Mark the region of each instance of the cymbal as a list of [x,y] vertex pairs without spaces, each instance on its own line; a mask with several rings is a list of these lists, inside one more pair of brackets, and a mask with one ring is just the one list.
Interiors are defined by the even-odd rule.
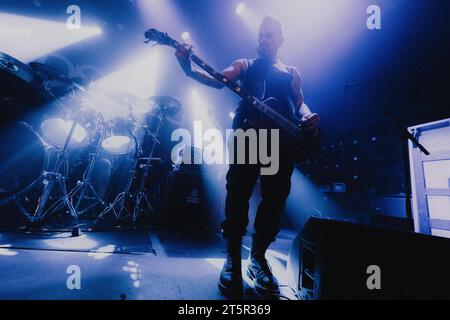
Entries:
[[28,66],[20,61],[7,54],[3,52],[0,52],[0,70],[10,73],[14,73],[25,81],[29,83],[33,81],[36,76],[32,69]]
[[29,67],[45,82],[48,89],[55,97],[59,97],[63,96],[71,91],[71,90],[80,89],[71,78],[61,73],[53,67],[49,65],[38,62],[29,62]]
[[0,113],[9,117],[24,120],[26,115],[30,114],[38,108],[52,100],[53,97],[42,85],[43,80],[32,68],[16,59],[6,53],[0,52]]
[[169,96],[154,96],[148,99],[155,105],[161,109],[164,114],[169,115],[174,115],[178,113],[181,110],[182,106],[180,102],[174,98]]
[[95,89],[88,87],[85,91],[80,94],[78,98],[80,101],[79,105],[81,105],[83,109],[92,109],[101,114],[105,119],[110,120],[116,116],[123,117],[127,117],[130,112],[128,109],[123,107],[123,105],[119,104],[117,100],[113,99],[106,94],[102,91],[96,88]]
[[48,65],[42,63],[36,62],[32,62],[28,64],[34,72],[38,74],[41,79],[60,85],[64,85],[68,86],[73,84],[73,83],[72,79],[67,76],[60,73],[54,68]]
[[133,113],[140,114],[144,114],[152,111],[155,105],[150,101],[148,101],[137,96],[126,92],[120,91],[112,91],[105,94],[110,98],[110,99],[114,101],[120,106],[129,110]]
[[28,65],[37,73],[41,76],[40,77],[46,80],[63,79],[69,79],[68,77],[60,73],[54,68],[48,65],[38,62],[30,62]]

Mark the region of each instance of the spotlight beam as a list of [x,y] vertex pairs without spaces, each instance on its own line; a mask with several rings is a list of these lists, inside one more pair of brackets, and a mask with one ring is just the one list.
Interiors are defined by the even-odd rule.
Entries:
[[91,26],[84,26],[78,30],[69,30],[65,23],[5,13],[0,13],[0,50],[7,53],[24,62],[29,62],[79,42],[101,34],[102,32],[100,28]]
[[145,99],[156,94],[157,89],[157,85],[161,80],[161,78],[164,74],[164,68],[162,62],[162,56],[158,50],[153,49],[151,50],[144,50],[134,56],[129,62],[125,63],[121,69],[115,71],[101,79],[96,81],[95,86],[106,91],[121,91],[130,93]]

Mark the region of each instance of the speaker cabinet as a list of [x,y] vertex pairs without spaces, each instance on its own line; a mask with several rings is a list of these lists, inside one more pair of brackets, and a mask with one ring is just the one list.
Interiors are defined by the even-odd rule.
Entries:
[[214,218],[213,214],[214,210],[214,198],[213,187],[216,181],[211,177],[207,175],[201,174],[201,170],[189,170],[183,169],[181,170],[175,170],[169,173],[165,190],[165,196],[163,202],[163,207],[161,220],[167,226],[176,226],[199,227],[209,229],[217,229],[217,223]]
[[288,262],[288,274],[291,286],[295,288],[300,298],[306,300],[351,299],[450,299],[450,240],[445,238],[350,223],[326,219],[311,218],[295,239],[290,250]]

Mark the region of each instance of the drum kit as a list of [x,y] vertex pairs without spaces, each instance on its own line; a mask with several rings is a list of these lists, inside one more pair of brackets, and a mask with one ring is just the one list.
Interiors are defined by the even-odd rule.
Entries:
[[[98,89],[93,85],[83,85],[43,64],[37,62],[25,64],[6,54],[0,52],[0,171],[0,205],[13,204],[27,217],[31,224],[42,224],[46,218],[56,213],[66,212],[76,223],[84,215],[95,212],[94,225],[110,214],[116,219],[130,219],[135,225],[142,214],[154,212],[148,185],[148,181],[153,169],[161,163],[161,159],[155,156],[155,150],[162,142],[158,135],[166,117],[177,114],[181,108],[180,103],[172,97],[157,96],[146,100],[124,92],[110,92]],[[115,158],[127,157],[131,159],[123,189],[111,201],[98,191],[93,181],[98,160],[105,155]]]

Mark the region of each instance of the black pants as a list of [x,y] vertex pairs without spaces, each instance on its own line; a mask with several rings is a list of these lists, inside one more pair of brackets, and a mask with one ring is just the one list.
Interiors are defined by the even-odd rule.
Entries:
[[240,237],[245,235],[248,222],[249,201],[259,176],[261,184],[261,200],[259,204],[254,225],[255,235],[267,241],[273,242],[276,236],[279,231],[286,200],[290,192],[291,184],[291,177],[294,167],[294,162],[287,153],[280,149],[280,160],[278,173],[274,175],[260,175],[260,165],[253,165],[231,164],[226,177],[227,182],[226,187],[227,193],[225,207],[225,214],[226,218],[222,225],[225,238]]

